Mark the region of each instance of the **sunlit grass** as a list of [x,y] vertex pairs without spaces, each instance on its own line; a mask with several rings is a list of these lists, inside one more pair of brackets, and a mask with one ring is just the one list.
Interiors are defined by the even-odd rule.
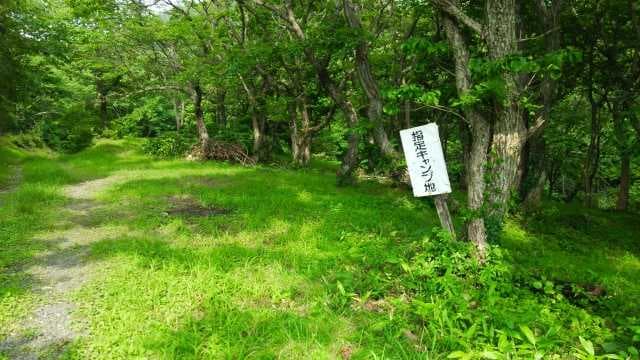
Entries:
[[[491,323],[536,324],[542,328],[560,327],[564,339],[587,333],[604,338],[608,330],[588,311],[595,310],[601,318],[626,317],[638,312],[639,284],[638,223],[630,216],[558,206],[536,218],[509,220],[501,243],[510,272],[521,277],[545,278],[584,284],[602,283],[608,291],[603,305],[583,310],[564,302],[555,304],[532,297],[496,297],[493,304],[480,304],[483,312],[492,316],[481,323],[478,335],[456,326],[469,320],[455,320],[457,310],[434,294],[427,318],[397,318],[413,305],[403,292],[409,285],[395,279],[398,273],[380,270],[400,268],[400,261],[415,252],[415,245],[428,240],[438,222],[429,201],[412,198],[410,192],[371,182],[340,189],[330,168],[304,171],[181,161],[154,161],[137,152],[137,141],[125,141],[103,141],[81,154],[56,158],[39,157],[21,160],[24,170],[24,182],[15,192],[0,197],[0,229],[3,235],[0,262],[0,330],[27,314],[33,296],[19,274],[6,271],[28,261],[47,244],[32,240],[35,233],[62,231],[59,227],[72,221],[60,211],[70,200],[63,197],[62,186],[109,176],[117,179],[97,197],[100,208],[81,221],[92,229],[85,234],[97,239],[90,247],[90,261],[98,266],[92,281],[73,295],[80,308],[76,316],[88,320],[89,336],[72,345],[68,357],[100,359],[127,358],[337,358],[345,351],[357,358],[442,358],[460,345],[454,338],[473,334],[467,341],[469,348],[498,336]],[[229,209],[228,213],[206,217],[168,214],[174,198],[188,198],[200,206]],[[368,298],[380,301],[385,310],[378,311]],[[575,343],[566,343],[559,345],[569,353]],[[526,288],[516,292],[529,294]]]

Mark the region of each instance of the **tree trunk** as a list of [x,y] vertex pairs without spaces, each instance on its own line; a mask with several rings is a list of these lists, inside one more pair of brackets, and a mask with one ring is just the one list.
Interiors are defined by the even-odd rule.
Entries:
[[301,128],[298,127],[297,121],[299,110],[297,104],[292,100],[289,105],[290,123],[292,158],[293,164],[300,166],[304,166],[308,165],[310,158],[310,144],[308,130],[309,124],[305,120],[305,115],[302,114]]
[[99,111],[99,115],[102,129],[106,129],[108,126],[108,106],[107,95],[106,93],[102,91],[98,93]]
[[356,181],[355,172],[358,166],[358,145],[360,136],[359,135],[356,128],[358,119],[354,109],[350,102],[347,102],[349,110],[348,117],[348,124],[350,129],[350,133],[348,139],[348,146],[338,171],[338,185],[348,185],[352,184]]
[[252,122],[253,142],[253,146],[252,151],[255,161],[259,161],[263,159],[265,154],[264,144],[266,139],[265,133],[266,125],[266,121],[261,103],[256,94],[256,87],[252,84],[246,82],[242,76],[239,76],[248,98]]
[[222,128],[226,126],[227,122],[226,105],[225,107],[226,90],[220,87],[216,93],[216,119],[218,127]]
[[591,107],[591,123],[590,140],[589,144],[583,172],[584,191],[585,191],[584,205],[587,207],[593,207],[593,182],[598,170],[600,147],[600,136],[601,126],[598,113],[599,111],[599,106],[593,97],[592,91],[590,91],[589,99]]
[[176,129],[179,132],[182,127],[184,116],[185,107],[183,102],[181,98],[175,97],[173,102],[175,115]]
[[537,181],[532,187],[531,189],[527,194],[524,203],[524,207],[529,210],[534,210],[539,208],[542,201],[542,197],[544,192],[544,186],[547,181],[547,175],[545,170],[543,169],[538,176]]
[[[303,50],[308,61],[314,68],[320,84],[328,93],[334,102],[343,112],[350,130],[348,138],[348,146],[337,173],[338,181],[338,185],[346,185],[355,182],[355,171],[358,165],[358,145],[360,137],[357,130],[358,116],[353,105],[346,97],[342,90],[335,82],[330,75],[326,63],[317,59],[314,49],[309,45],[305,44]],[[296,18],[289,2],[282,13],[261,1],[256,0],[256,3],[260,4],[275,12],[279,16],[286,19],[289,28],[293,35],[304,44],[306,41],[306,37]]]
[[[485,185],[485,169],[487,161],[487,152],[489,145],[490,129],[489,124],[480,112],[472,108],[466,108],[464,112],[469,125],[471,136],[470,150],[466,164],[467,198],[471,216],[467,222],[467,237],[475,244],[480,259],[485,258],[487,243],[486,231],[483,212]],[[444,13],[443,22],[447,37],[453,51],[455,66],[456,87],[459,95],[463,95],[472,88],[469,64],[469,50],[463,36],[462,30],[456,22]]]
[[[545,170],[546,166],[546,142],[544,136],[544,132],[541,130],[530,138],[525,146],[529,149],[528,158],[524,168],[528,177],[523,176],[523,186],[521,188],[521,195],[524,200],[526,208],[533,209],[538,208],[541,204],[545,181],[547,175]],[[557,30],[559,26],[560,21],[559,17],[563,2],[563,0],[552,0],[549,7],[544,0],[537,0],[538,11],[544,22],[544,30],[551,33],[545,36],[545,48],[548,53],[554,52],[560,48],[561,38],[561,32]],[[557,87],[557,81],[549,76],[545,76],[542,81],[541,86],[541,91],[543,106],[542,112],[540,115],[547,125],[551,120],[551,113],[553,105],[556,99]]]
[[460,178],[460,188],[466,191],[468,187],[468,173],[466,167],[469,162],[469,157],[471,153],[471,145],[472,141],[471,136],[470,129],[465,119],[459,119],[459,125],[460,139],[462,147],[461,158],[461,162],[464,166]]
[[[517,183],[522,147],[526,138],[526,129],[518,102],[519,91],[518,80],[514,74],[504,70],[502,77],[504,84],[504,98],[495,100],[496,118],[492,142],[492,170],[493,176],[491,180],[491,215],[501,220],[507,210],[508,201],[514,190]],[[501,60],[518,53],[518,42],[516,34],[517,22],[516,5],[515,0],[487,0],[486,7],[486,37],[490,58],[494,60]]]
[[412,127],[411,116],[411,103],[409,100],[405,100],[403,104],[404,111],[403,118],[403,123],[405,128],[410,128]]
[[621,108],[623,105],[615,102],[611,108],[612,117],[614,124],[614,129],[618,151],[620,155],[620,161],[621,167],[618,196],[616,205],[616,209],[620,211],[627,211],[629,200],[629,194],[631,179],[630,168],[631,150],[627,143],[627,135],[624,124],[624,115]]
[[631,124],[638,138],[638,141],[640,141],[640,118],[632,111],[630,111],[629,114]]
[[203,150],[206,150],[207,146],[209,142],[209,136],[204,119],[204,114],[202,106],[203,94],[202,89],[198,83],[194,83],[192,86],[192,95],[194,106],[194,111],[196,120],[196,124],[198,132],[200,144]]
[[[373,131],[374,139],[384,157],[392,159],[398,159],[398,154],[393,147],[384,128],[383,118],[382,120],[383,110],[382,99],[380,93],[379,88],[371,70],[368,51],[368,45],[366,39],[360,39],[355,51],[356,68],[361,86],[367,97],[368,101],[368,107],[367,114],[373,126]],[[343,0],[344,13],[351,28],[362,33],[363,28],[356,10],[349,0]]]
[[265,138],[264,133],[264,126],[260,116],[257,111],[251,111],[252,126],[253,138],[253,144],[252,151],[257,162],[261,159],[262,147]]
[[360,136],[357,129],[359,119],[356,111],[352,103],[344,95],[342,91],[331,78],[326,67],[321,64],[311,56],[312,62],[315,68],[321,86],[326,89],[333,100],[341,109],[346,119],[349,128],[348,143],[346,151],[342,159],[337,175],[339,185],[347,185],[352,184],[356,181],[355,176],[355,171],[358,166],[358,144],[360,140]]
[[311,124],[311,120],[306,101],[304,96],[300,96],[296,104],[301,116],[301,122],[302,130],[300,136],[298,137],[297,152],[296,156],[294,160],[299,166],[308,166],[310,159],[310,147],[313,134],[310,128]]
[[629,199],[629,193],[631,181],[630,162],[630,154],[626,151],[621,157],[621,171],[619,189],[617,202],[616,209],[620,211],[625,211],[628,209]]
[[[397,84],[403,86],[407,85],[407,75],[406,73],[408,69],[406,65],[407,57],[405,52],[401,52],[399,62],[399,72]],[[413,17],[408,27],[405,31],[401,39],[402,42],[406,42],[414,33],[420,18],[420,11],[416,9],[414,12]],[[403,103],[403,121],[402,125],[405,129],[412,127],[411,114],[411,105],[412,105],[410,100],[405,100]]]

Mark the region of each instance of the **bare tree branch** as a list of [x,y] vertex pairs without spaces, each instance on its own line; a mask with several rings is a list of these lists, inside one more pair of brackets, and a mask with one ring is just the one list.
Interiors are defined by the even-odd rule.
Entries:
[[473,30],[475,32],[482,36],[484,35],[484,30],[482,24],[465,14],[463,10],[461,9],[455,4],[450,0],[431,0],[439,9],[452,17],[457,21]]

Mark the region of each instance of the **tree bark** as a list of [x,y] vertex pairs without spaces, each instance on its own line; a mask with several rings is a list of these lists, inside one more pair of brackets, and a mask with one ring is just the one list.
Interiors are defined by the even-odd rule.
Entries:
[[[299,166],[307,166],[310,160],[310,152],[311,134],[309,130],[309,115],[307,110],[304,106],[300,106],[299,102],[291,101],[289,106],[290,120],[292,155],[293,163]],[[297,122],[298,114],[300,114],[301,120],[301,125],[299,128]]]
[[635,131],[639,141],[640,141],[640,119],[632,110],[629,114],[631,124],[634,130]]
[[204,113],[202,105],[203,96],[203,92],[201,86],[195,81],[192,85],[192,96],[194,107],[194,112],[196,120],[196,125],[198,132],[200,144],[203,150],[206,150],[209,142],[209,136],[204,119]]
[[[399,62],[399,70],[398,79],[396,83],[403,86],[407,85],[407,56],[406,52],[401,52]],[[408,27],[405,31],[401,38],[403,42],[404,42],[411,38],[414,33],[421,15],[418,9],[416,8],[410,23]],[[401,125],[405,128],[412,128],[411,113],[412,104],[410,100],[404,100],[403,103],[403,121]]]
[[537,178],[537,183],[533,184],[532,188],[527,194],[524,203],[524,208],[531,210],[538,209],[542,201],[542,197],[544,192],[544,186],[547,181],[547,172],[543,169]]
[[223,88],[219,88],[216,93],[216,120],[219,128],[225,127],[227,123],[227,118],[225,102],[226,96],[226,90]]
[[[368,107],[367,114],[373,126],[373,131],[374,139],[382,154],[387,158],[394,159],[399,158],[398,153],[393,147],[386,132],[382,118],[383,112],[383,105],[378,85],[371,70],[367,39],[361,38],[355,50],[356,69],[361,86],[368,99]],[[363,28],[356,10],[352,3],[348,0],[343,0],[343,5],[345,16],[350,27],[359,32],[364,32]]]
[[629,202],[629,193],[631,182],[630,159],[630,155],[627,151],[621,155],[621,171],[619,189],[616,207],[617,210],[622,211],[627,211]]
[[[518,103],[519,87],[516,75],[505,70],[501,75],[504,83],[504,99],[497,99],[495,106],[496,116],[492,141],[492,162],[493,176],[491,180],[491,206],[490,211],[491,215],[500,219],[504,216],[507,210],[508,201],[514,190],[517,183],[522,149],[527,133],[521,110]],[[485,32],[490,58],[497,61],[501,60],[518,53],[516,0],[486,0],[486,28]]]
[[[465,165],[466,171],[468,206],[472,214],[467,222],[467,237],[475,244],[480,260],[486,256],[487,239],[483,213],[485,185],[485,169],[490,138],[490,127],[488,122],[478,110],[468,107],[464,111],[471,135],[470,151],[468,155],[468,160]],[[463,95],[472,88],[469,64],[470,54],[460,25],[452,18],[444,13],[443,22],[448,41],[452,47],[455,66],[456,87],[459,95]]]
[[310,149],[313,133],[310,127],[311,125],[311,120],[310,115],[304,95],[297,100],[297,107],[301,116],[301,124],[303,129],[302,134],[299,138],[298,147],[297,145],[298,151],[297,155],[295,159],[296,163],[302,166],[307,166],[309,163],[311,154]]
[[103,91],[99,91],[98,93],[99,111],[99,115],[102,129],[106,129],[107,128],[109,124],[108,113],[108,107],[107,94]]
[[[530,178],[529,182],[524,175],[521,189],[521,193],[526,208],[531,209],[538,208],[542,202],[542,198],[546,176],[546,144],[543,129],[527,140],[525,147],[529,150],[527,160],[524,164],[525,173]],[[543,20],[545,32],[550,32],[545,38],[545,45],[546,51],[550,53],[559,49],[561,41],[561,33],[558,29],[560,21],[560,12],[563,4],[563,0],[552,0],[549,7],[544,0],[536,0],[538,11]],[[546,125],[552,118],[550,117],[553,105],[556,100],[557,88],[557,81],[549,76],[545,76],[542,81],[540,90],[542,97],[543,108],[540,115]]]
[[185,109],[184,102],[179,97],[175,97],[173,102],[175,115],[176,129],[179,132],[182,127],[182,126],[184,119],[184,113]]
[[629,193],[631,182],[630,159],[631,161],[631,150],[627,144],[627,135],[624,124],[624,115],[621,108],[622,104],[614,103],[611,107],[611,111],[614,124],[614,129],[618,151],[620,155],[620,169],[619,188],[616,206],[616,210],[621,211],[625,211],[628,209],[629,199]]
[[248,82],[241,76],[239,76],[242,84],[247,95],[248,99],[252,123],[253,143],[252,153],[255,161],[261,161],[264,157],[264,151],[266,120],[259,100],[256,93],[256,88],[252,83]]
[[590,105],[591,113],[590,140],[585,161],[585,165],[583,171],[583,180],[585,196],[584,201],[584,205],[587,207],[593,207],[593,182],[598,170],[600,153],[600,144],[601,122],[599,116],[600,103],[595,100],[594,94],[593,83],[588,91],[588,97]]
[[265,139],[264,130],[264,123],[261,118],[257,111],[251,111],[253,142],[252,152],[256,161],[260,161],[262,159],[263,145]]

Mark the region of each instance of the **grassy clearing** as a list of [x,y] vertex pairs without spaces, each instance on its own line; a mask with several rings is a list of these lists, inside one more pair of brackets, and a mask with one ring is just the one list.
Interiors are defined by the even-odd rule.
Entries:
[[[305,171],[177,161],[153,161],[136,152],[137,142],[103,142],[77,155],[55,158],[38,156],[21,159],[25,181],[14,193],[1,195],[0,229],[3,236],[0,255],[0,330],[25,315],[34,296],[19,273],[8,270],[28,261],[47,244],[33,239],[36,233],[51,231],[65,199],[61,194],[61,185],[110,176],[117,178],[113,186],[100,195],[101,208],[81,222],[103,238],[90,246],[92,259],[100,268],[92,282],[75,294],[80,316],[87,319],[91,335],[71,346],[68,358],[407,358],[443,358],[452,353],[475,358],[483,356],[550,357],[567,358],[585,351],[579,335],[595,343],[597,352],[629,351],[636,314],[640,314],[640,255],[638,246],[640,230],[636,215],[624,215],[557,205],[536,216],[509,221],[501,247],[484,269],[468,261],[469,249],[465,244],[451,243],[435,232],[437,218],[429,203],[411,198],[409,192],[366,181],[354,188],[337,188],[331,169],[317,168]],[[227,209],[230,213],[211,216],[168,215],[178,202],[187,200],[206,208]],[[590,295],[595,285],[606,290],[602,294]]]

